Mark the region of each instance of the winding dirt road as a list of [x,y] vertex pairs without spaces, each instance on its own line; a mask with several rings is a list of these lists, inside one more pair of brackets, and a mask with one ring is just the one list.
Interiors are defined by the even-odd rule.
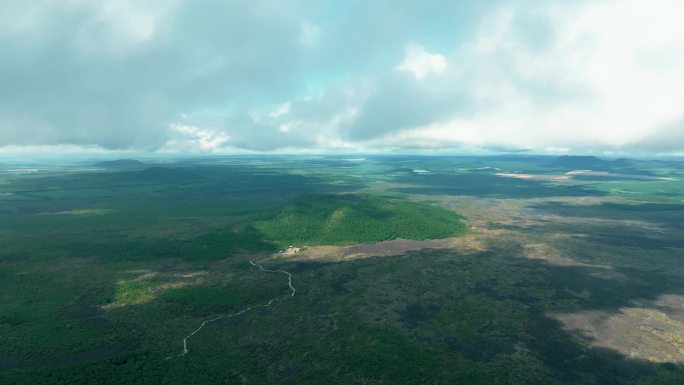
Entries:
[[294,296],[296,292],[295,288],[292,284],[292,274],[284,270],[274,270],[266,269],[260,264],[249,259],[249,263],[253,266],[257,266],[261,271],[269,273],[280,273],[288,275],[288,285],[291,291],[290,296],[270,299],[267,303],[264,304],[252,305],[234,313],[222,315],[208,320],[203,321],[201,325],[183,339],[183,351],[179,354],[167,357],[166,360],[181,357],[189,353],[187,343],[189,339],[203,329],[208,324],[222,319],[234,317],[242,314],[256,308],[266,307],[270,307],[274,302],[283,300]]

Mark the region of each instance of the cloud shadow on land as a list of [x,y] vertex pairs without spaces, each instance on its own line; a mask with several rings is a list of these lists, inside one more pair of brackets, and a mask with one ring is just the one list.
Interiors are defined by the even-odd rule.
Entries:
[[[619,280],[600,275],[604,268],[587,266],[560,266],[524,258],[521,247],[505,242],[484,252],[464,253],[453,250],[423,250],[396,257],[374,257],[337,262],[283,262],[282,266],[298,274],[302,280],[316,286],[303,286],[301,300],[314,302],[326,298],[330,312],[340,311],[340,303],[350,312],[344,319],[357,325],[349,328],[345,336],[334,341],[345,346],[334,345],[329,335],[321,336],[319,349],[351,350],[363,360],[380,365],[382,360],[374,345],[358,344],[359,338],[354,331],[368,328],[379,335],[389,330],[401,336],[397,349],[404,343],[416,349],[416,372],[421,371],[420,364],[440,372],[424,378],[436,382],[459,379],[458,374],[448,372],[455,367],[439,367],[449,360],[444,357],[458,357],[479,374],[472,378],[476,381],[495,380],[512,381],[519,375],[516,383],[547,384],[601,383],[626,384],[675,383],[684,379],[684,365],[674,362],[655,362],[627,356],[622,352],[606,347],[577,331],[570,331],[553,315],[595,313],[610,317],[622,317],[624,309],[637,308],[643,304],[645,310],[663,312],[674,319],[684,320],[684,312],[654,305],[665,296],[684,298],[684,279],[664,271],[647,271],[630,268],[611,268]],[[378,367],[376,373],[350,366],[342,359],[335,364],[365,378],[376,380],[392,378],[392,372],[400,369],[390,366]],[[630,329],[612,331],[618,335],[629,335]],[[317,298],[310,297],[314,290]]]

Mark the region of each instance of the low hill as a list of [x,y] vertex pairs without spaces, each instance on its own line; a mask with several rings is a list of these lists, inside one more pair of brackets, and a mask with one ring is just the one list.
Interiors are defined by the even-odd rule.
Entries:
[[558,158],[549,165],[566,169],[602,169],[620,167],[627,167],[631,165],[631,162],[627,159],[622,158],[614,160],[606,160],[593,156],[583,156],[563,155]]
[[617,167],[628,167],[633,165],[631,160],[629,159],[624,158],[620,158],[612,161],[612,166]]
[[150,167],[143,170],[136,172],[136,177],[151,181],[170,183],[178,182],[179,183],[195,181],[204,179],[206,178],[202,175],[184,168],[151,167]]
[[465,233],[466,226],[458,215],[450,211],[425,204],[387,199],[371,195],[345,194],[339,195],[304,194],[290,202],[273,214],[270,218],[255,222],[254,227],[261,232],[266,239],[282,247],[290,245],[336,245],[370,243],[397,238],[421,240],[449,237]]
[[132,168],[143,167],[145,164],[137,160],[131,159],[120,159],[116,160],[112,160],[99,162],[94,165],[98,167],[111,168]]

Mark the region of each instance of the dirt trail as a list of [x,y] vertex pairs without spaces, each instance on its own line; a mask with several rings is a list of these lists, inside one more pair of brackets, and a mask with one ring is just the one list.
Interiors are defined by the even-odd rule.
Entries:
[[288,275],[288,285],[291,291],[290,296],[270,299],[267,303],[263,304],[253,305],[247,307],[234,313],[222,315],[208,320],[203,321],[201,325],[183,339],[183,348],[182,353],[164,358],[167,360],[183,356],[189,353],[189,350],[187,344],[189,339],[203,329],[208,324],[223,319],[237,316],[256,308],[266,307],[270,307],[274,302],[293,297],[296,293],[296,289],[292,284],[292,274],[284,270],[274,270],[266,269],[260,264],[249,259],[249,263],[253,266],[257,266],[261,271],[269,273],[280,273]]

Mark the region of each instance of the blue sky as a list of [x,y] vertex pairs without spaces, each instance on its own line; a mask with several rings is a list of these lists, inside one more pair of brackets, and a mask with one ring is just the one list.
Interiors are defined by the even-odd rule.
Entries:
[[684,154],[684,23],[684,2],[676,0],[512,1],[331,1],[107,0],[4,0],[0,20],[0,153],[121,151],[203,153],[286,152],[448,152],[465,153],[526,151],[538,153],[653,154]]

